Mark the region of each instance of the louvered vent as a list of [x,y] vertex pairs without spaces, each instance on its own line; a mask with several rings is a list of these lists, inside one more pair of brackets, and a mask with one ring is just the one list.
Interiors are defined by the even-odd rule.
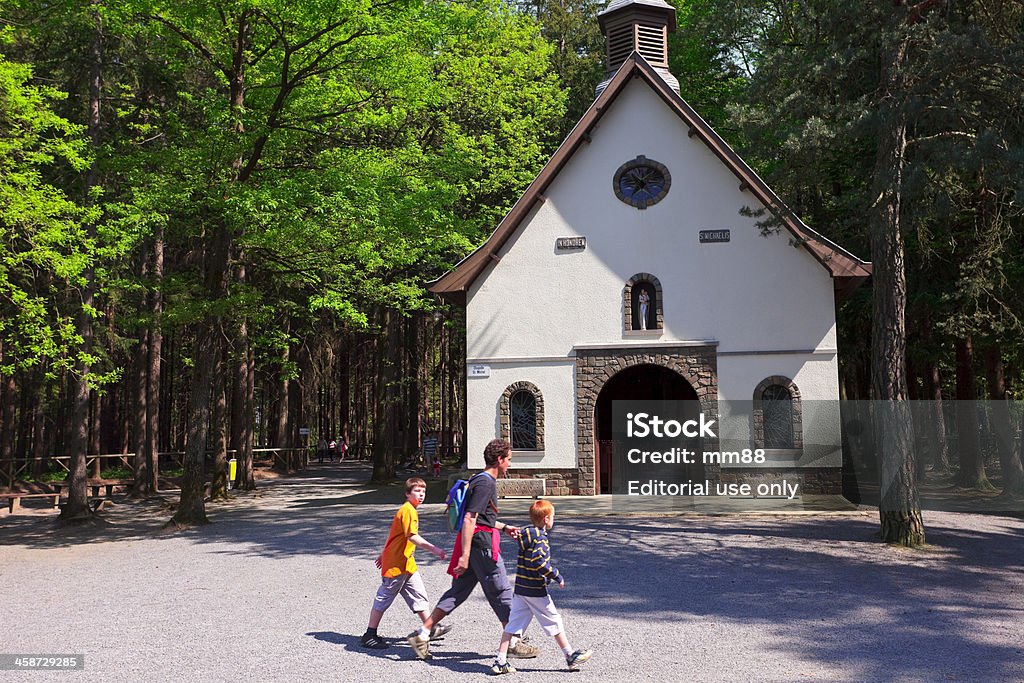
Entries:
[[634,25],[625,24],[617,27],[609,32],[607,39],[608,69],[610,72],[619,68],[634,49]]
[[614,71],[622,64],[633,50],[638,51],[647,61],[656,66],[667,66],[667,31],[665,26],[636,24],[627,24],[618,26],[609,32],[607,41],[608,63],[608,71]]
[[632,52],[636,51],[662,78],[673,91],[679,92],[678,80],[668,70],[668,34],[676,29],[676,9],[664,0],[608,0],[608,6],[598,14],[598,20],[606,41],[607,56],[606,77],[595,89],[597,96],[602,93]]
[[638,25],[636,27],[637,50],[647,61],[656,66],[667,65],[667,32],[665,26]]

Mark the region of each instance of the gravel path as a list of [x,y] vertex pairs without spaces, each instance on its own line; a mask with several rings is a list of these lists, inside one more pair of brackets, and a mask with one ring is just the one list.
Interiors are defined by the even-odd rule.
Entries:
[[[541,656],[521,662],[515,681],[667,681],[1024,681],[1024,519],[939,511],[925,515],[930,548],[912,552],[878,544],[876,513],[861,511],[843,515],[778,516],[558,517],[552,535],[553,557],[568,579],[566,590],[553,592],[574,647],[594,647],[595,657],[579,673],[567,674],[554,642],[533,628]],[[415,659],[403,639],[417,621],[400,600],[385,616],[380,632],[395,644],[384,652],[366,652],[357,644],[380,576],[372,563],[402,496],[400,486],[373,491],[357,483],[367,470],[349,465],[321,467],[268,483],[227,503],[207,507],[213,524],[184,532],[161,533],[159,527],[170,515],[156,504],[123,503],[105,511],[101,524],[69,533],[54,531],[52,512],[0,517],[0,601],[4,616],[0,653],[84,653],[85,672],[1,672],[0,680],[235,681],[243,680],[438,681],[484,680],[501,632],[480,592],[448,618],[455,627],[428,664]],[[421,507],[421,533],[436,544],[451,545],[439,503]],[[449,584],[441,564],[422,551],[418,555],[431,600],[436,600]]]

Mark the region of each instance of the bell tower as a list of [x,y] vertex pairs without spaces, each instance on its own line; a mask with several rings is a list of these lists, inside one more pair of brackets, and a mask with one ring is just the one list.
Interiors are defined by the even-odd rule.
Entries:
[[611,0],[608,6],[598,14],[599,24],[606,41],[606,79],[596,87],[596,96],[601,94],[616,71],[634,50],[638,52],[657,72],[675,92],[679,93],[679,81],[668,71],[668,33],[676,29],[676,9],[663,0]]

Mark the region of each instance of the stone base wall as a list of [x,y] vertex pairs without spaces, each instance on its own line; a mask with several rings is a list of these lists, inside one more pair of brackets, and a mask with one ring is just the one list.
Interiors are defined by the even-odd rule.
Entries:
[[506,474],[506,478],[521,479],[545,479],[546,496],[580,495],[580,470],[574,469],[553,469],[540,471],[526,470],[509,470]]
[[743,483],[754,484],[779,482],[784,479],[792,483],[799,483],[799,494],[842,495],[842,468],[781,468],[777,469],[753,468],[729,468],[721,470],[719,478],[723,483]]
[[[564,469],[528,470],[509,470],[506,474],[505,479],[545,479],[546,496],[580,495],[580,484],[581,472],[574,468]],[[452,472],[448,478],[448,490],[459,479],[468,479],[478,471]]]

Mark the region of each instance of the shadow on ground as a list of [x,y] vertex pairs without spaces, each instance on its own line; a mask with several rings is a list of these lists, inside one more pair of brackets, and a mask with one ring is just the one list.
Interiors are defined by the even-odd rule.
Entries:
[[[1024,648],[1018,639],[990,638],[978,623],[1021,624],[1024,616],[1019,602],[1007,598],[1024,590],[1024,524],[1019,519],[926,512],[929,548],[912,552],[879,544],[877,519],[863,515],[818,517],[678,517],[652,518],[576,517],[560,519],[550,535],[556,562],[566,576],[568,588],[555,594],[559,605],[568,612],[601,614],[627,624],[637,621],[669,628],[681,621],[700,621],[709,639],[730,639],[730,624],[754,625],[766,634],[765,642],[801,660],[849,666],[866,680],[891,680],[894,670],[905,680],[946,680],[945,671],[928,653],[969,652],[974,680],[1011,680],[1019,675]],[[370,490],[356,480],[366,473],[354,467],[282,480],[209,509],[214,524],[180,533],[213,553],[280,558],[298,555],[345,556],[372,562],[385,538],[392,515],[403,499],[400,483]],[[80,543],[160,536],[156,529],[168,516],[167,510],[152,502],[118,510],[105,525],[62,533],[41,529],[53,522],[43,517],[5,518],[0,542],[42,549]],[[436,647],[434,664],[454,672],[484,673],[490,660],[479,653],[448,649]],[[452,543],[439,502],[421,508],[421,534],[443,547]],[[358,636],[319,630],[306,635],[372,656],[393,657],[359,649]],[[506,565],[515,564],[509,542],[505,541]],[[682,643],[681,648],[697,649],[700,643]]]

